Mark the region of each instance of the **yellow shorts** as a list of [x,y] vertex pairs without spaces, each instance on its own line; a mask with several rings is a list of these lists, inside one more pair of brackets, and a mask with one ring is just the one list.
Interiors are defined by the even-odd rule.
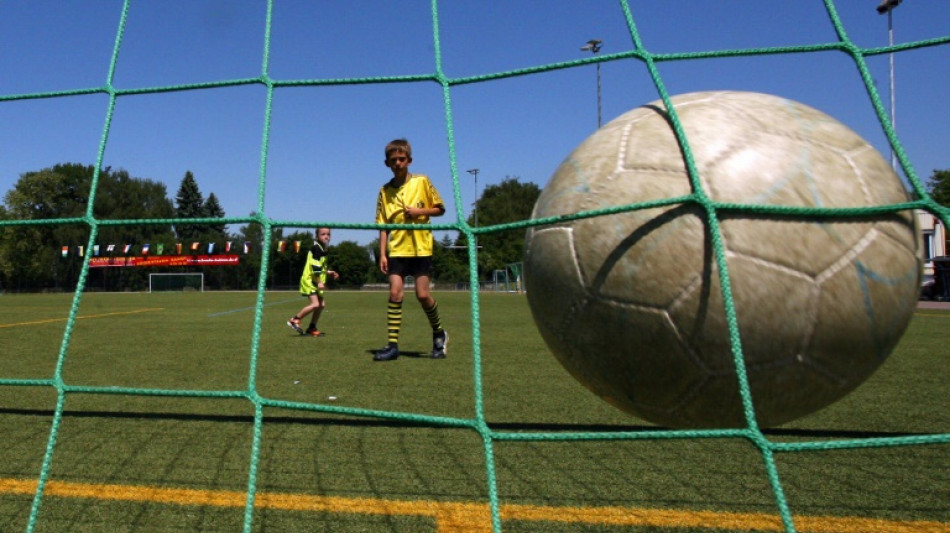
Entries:
[[324,290],[319,288],[315,285],[311,279],[307,278],[302,278],[300,282],[299,288],[299,292],[304,296],[308,296],[316,294],[323,299],[324,294]]

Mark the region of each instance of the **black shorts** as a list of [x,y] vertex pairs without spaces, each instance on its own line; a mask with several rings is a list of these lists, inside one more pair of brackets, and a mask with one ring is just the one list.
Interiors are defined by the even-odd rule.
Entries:
[[431,256],[425,256],[421,257],[388,257],[388,275],[397,275],[401,277],[412,276],[414,277],[425,276],[431,277],[433,261]]

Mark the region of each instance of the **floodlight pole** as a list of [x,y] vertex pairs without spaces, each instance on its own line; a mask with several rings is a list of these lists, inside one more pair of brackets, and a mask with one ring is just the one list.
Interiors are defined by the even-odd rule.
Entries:
[[[601,88],[601,84],[600,61],[596,65],[597,91],[597,106],[598,128],[600,128],[602,124],[602,109]],[[579,50],[584,51],[589,51],[595,55],[600,51],[603,41],[599,39],[591,39]]]
[[[896,102],[895,79],[895,69],[894,54],[893,50],[889,54],[889,81],[891,121],[893,130],[896,132]],[[892,15],[892,10],[901,4],[902,0],[882,0],[876,9],[879,14],[887,14],[888,26],[888,36],[889,46],[893,48],[894,42]],[[896,156],[892,145],[890,153],[892,169],[897,172],[897,165]]]
[[[478,225],[478,192],[477,177],[479,172],[479,168],[474,168],[466,171],[473,176],[474,180],[475,200],[473,204],[473,224],[476,228]],[[472,234],[472,242],[475,246],[476,250],[480,248],[477,241],[477,235]],[[476,285],[478,285],[478,281],[477,264],[476,265]],[[472,260],[471,256],[469,260]]]
[[473,205],[473,214],[474,226],[477,227],[478,225],[478,209],[477,211],[478,194],[477,177],[480,170],[477,168],[467,170],[468,173],[473,175],[474,177],[475,201]]

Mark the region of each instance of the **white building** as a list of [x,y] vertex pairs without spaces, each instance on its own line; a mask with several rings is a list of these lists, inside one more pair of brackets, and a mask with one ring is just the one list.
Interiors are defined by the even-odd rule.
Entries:
[[933,276],[934,272],[932,258],[935,257],[948,255],[947,244],[948,237],[946,228],[936,216],[924,210],[917,210],[917,217],[921,235],[921,252],[925,261],[924,266],[924,276]]

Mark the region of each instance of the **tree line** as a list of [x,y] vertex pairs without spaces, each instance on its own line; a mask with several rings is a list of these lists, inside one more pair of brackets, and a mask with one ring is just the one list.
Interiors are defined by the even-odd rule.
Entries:
[[[98,221],[124,221],[116,224],[98,224],[96,243],[165,245],[166,255],[174,243],[216,243],[215,250],[223,250],[226,242],[236,243],[241,262],[235,266],[161,267],[121,267],[89,268],[85,290],[122,291],[147,291],[149,272],[204,272],[206,289],[233,290],[256,290],[263,253],[268,253],[269,268],[264,281],[268,289],[295,289],[314,236],[313,230],[285,233],[286,228],[274,228],[271,243],[301,241],[301,253],[278,253],[276,249],[262,250],[263,228],[258,224],[247,224],[230,233],[225,223],[152,223],[148,220],[226,218],[226,212],[214,192],[204,196],[193,173],[187,170],[173,200],[168,198],[167,188],[162,182],[131,176],[127,170],[107,167],[97,172],[94,166],[68,162],[37,171],[25,172],[4,196],[0,216],[0,291],[75,291],[84,258],[75,253],[61,254],[62,247],[88,244],[91,229],[86,218],[93,183],[96,179],[96,194],[90,215]],[[527,219],[540,192],[539,186],[508,177],[499,184],[486,187],[476,203],[480,225],[485,226]],[[329,287],[356,288],[368,283],[386,283],[377,267],[378,239],[365,246],[347,240],[330,245],[330,263],[342,276]],[[478,236],[478,277],[491,280],[492,273],[522,259],[524,230],[511,230]],[[437,241],[433,259],[436,287],[469,282],[468,258],[464,234],[453,239],[447,235]],[[245,255],[241,249],[245,242],[252,243],[251,252]],[[32,224],[15,223],[33,220],[43,222]]]

